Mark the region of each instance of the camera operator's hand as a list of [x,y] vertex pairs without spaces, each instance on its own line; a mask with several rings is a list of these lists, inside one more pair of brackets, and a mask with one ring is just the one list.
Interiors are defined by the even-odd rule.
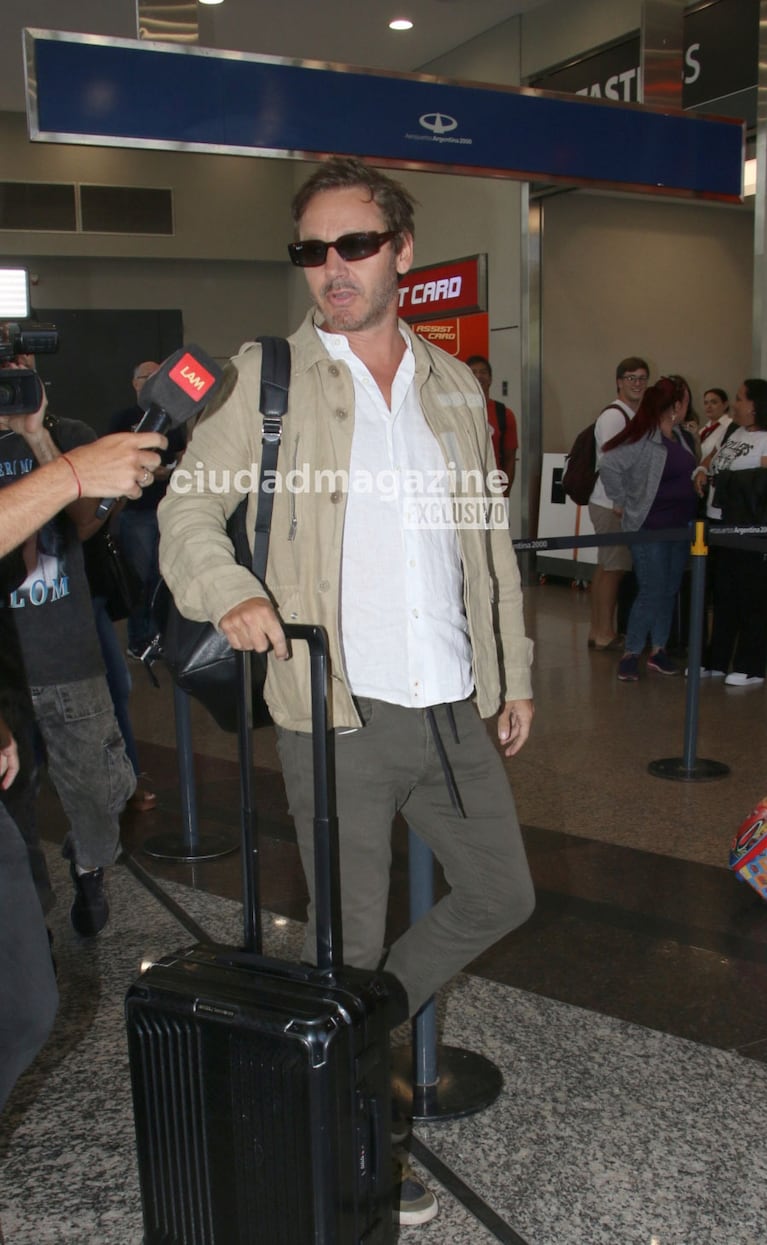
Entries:
[[6,790],[10,787],[19,771],[19,760],[16,742],[3,718],[0,715],[0,788]]
[[167,438],[160,433],[147,431],[139,433],[114,433],[67,452],[66,458],[74,468],[80,483],[83,497],[95,498],[108,497],[126,497],[137,499],[154,478],[154,473],[163,465],[158,451],[167,448]]
[[116,433],[61,455],[9,485],[0,494],[0,557],[20,544],[63,508],[70,509],[84,503],[93,514],[96,498],[126,495],[136,499],[153,478],[152,474],[161,461],[158,451],[167,448],[167,438],[158,432]]

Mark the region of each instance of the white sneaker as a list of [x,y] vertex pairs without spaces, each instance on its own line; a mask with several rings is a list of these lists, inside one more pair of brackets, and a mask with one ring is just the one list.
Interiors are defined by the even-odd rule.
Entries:
[[[725,678],[726,672],[721,670],[713,669],[701,666],[699,670],[699,676],[701,679],[708,678]],[[689,669],[685,667],[685,677],[689,677]]]
[[741,672],[732,672],[725,677],[725,685],[742,687],[749,686],[756,686],[764,683],[764,678],[759,676],[751,676]]

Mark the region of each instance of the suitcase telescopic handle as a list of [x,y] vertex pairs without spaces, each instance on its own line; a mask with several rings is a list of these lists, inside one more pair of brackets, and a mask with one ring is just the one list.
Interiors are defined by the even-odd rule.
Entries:
[[308,646],[310,662],[314,797],[314,897],[318,969],[331,972],[341,967],[343,959],[338,822],[336,812],[333,737],[328,727],[327,687],[328,683],[329,651],[327,635],[322,627],[311,624],[285,624],[284,629],[287,640],[305,642]]

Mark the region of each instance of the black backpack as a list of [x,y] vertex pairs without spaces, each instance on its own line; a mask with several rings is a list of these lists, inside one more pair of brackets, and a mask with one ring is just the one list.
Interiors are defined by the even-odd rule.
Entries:
[[[595,420],[578,434],[567,457],[562,479],[562,486],[566,494],[579,506],[587,505],[599,474],[596,465],[597,450],[595,436]],[[616,409],[622,413],[627,424],[629,419],[622,407],[611,403],[605,410]]]

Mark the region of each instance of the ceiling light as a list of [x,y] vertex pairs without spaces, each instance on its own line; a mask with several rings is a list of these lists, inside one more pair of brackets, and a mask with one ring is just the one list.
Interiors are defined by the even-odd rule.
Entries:
[[405,31],[413,28],[413,23],[411,20],[404,18],[394,19],[389,22],[389,29],[396,31]]
[[223,3],[223,0],[199,0],[199,3],[207,5],[217,5]]

